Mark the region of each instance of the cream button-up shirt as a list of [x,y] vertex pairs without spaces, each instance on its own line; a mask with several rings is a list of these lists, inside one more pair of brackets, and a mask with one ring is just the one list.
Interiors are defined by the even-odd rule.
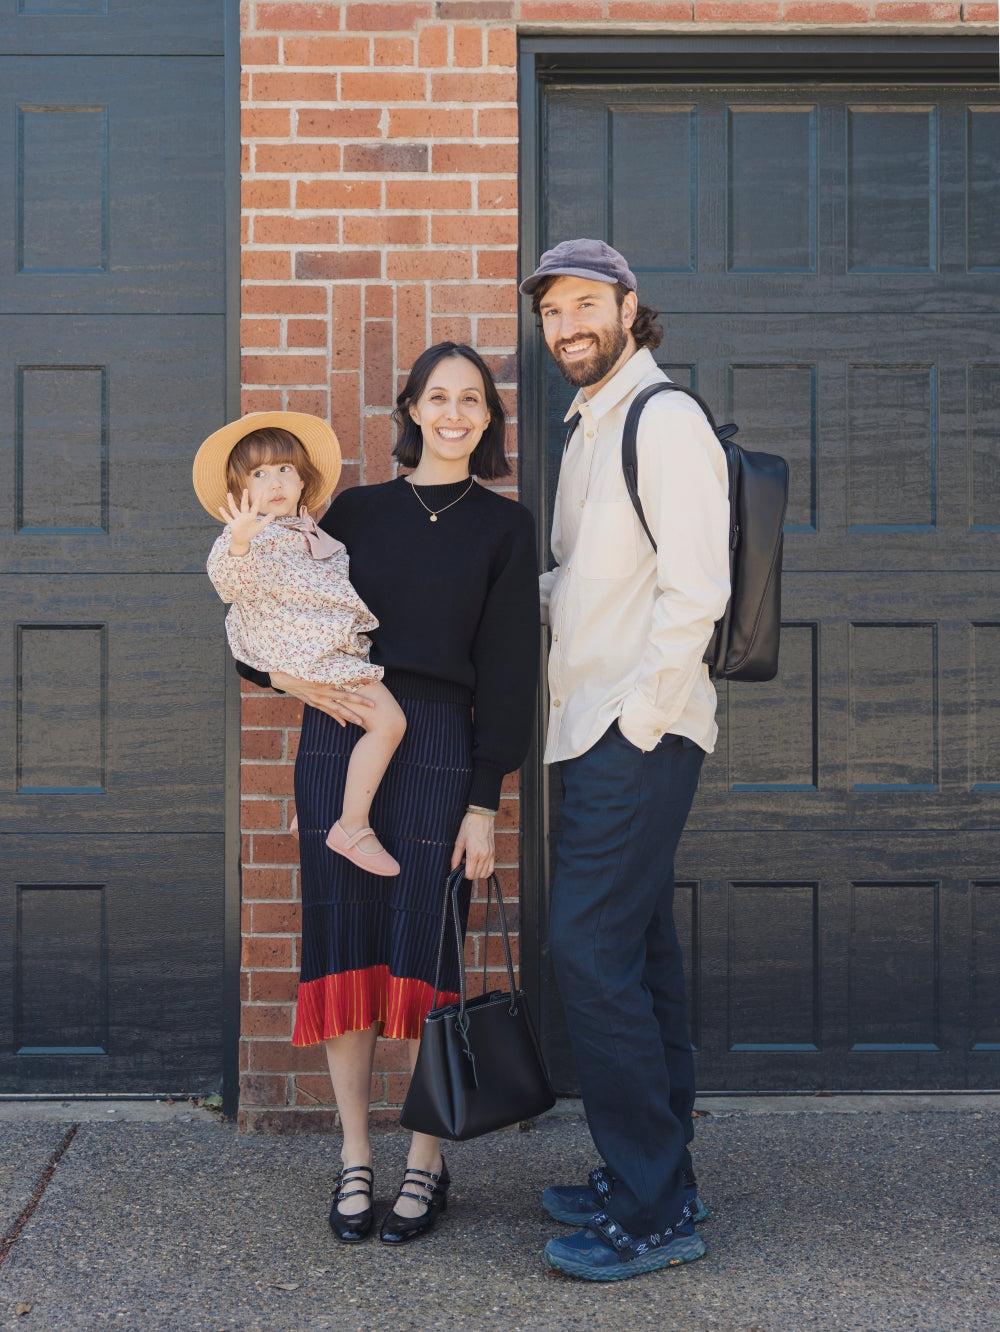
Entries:
[[621,443],[628,406],[640,388],[667,379],[647,349],[639,349],[591,399],[579,392],[565,418],[579,412],[581,418],[562,460],[556,498],[551,545],[557,568],[540,576],[542,619],[552,627],[549,663],[550,712],[544,761],[550,764],[586,753],[616,719],[624,736],[644,752],[653,749],[666,732],[686,736],[710,753],[716,741],[716,694],[701,656],[729,599],[729,517],[727,468],[723,451],[697,404],[681,393],[658,394],[642,409],[637,438],[639,495],[659,550],[655,554],[630,502],[622,473]]

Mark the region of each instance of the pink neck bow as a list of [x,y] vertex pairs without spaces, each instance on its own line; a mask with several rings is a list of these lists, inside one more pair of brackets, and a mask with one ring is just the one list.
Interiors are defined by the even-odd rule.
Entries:
[[344,548],[342,543],[317,527],[313,519],[308,516],[283,519],[284,527],[303,533],[308,543],[311,555],[318,560],[329,558]]

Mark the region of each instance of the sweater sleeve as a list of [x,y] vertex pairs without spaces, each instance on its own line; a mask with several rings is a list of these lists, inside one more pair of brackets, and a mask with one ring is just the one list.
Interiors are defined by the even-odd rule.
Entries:
[[518,506],[517,520],[495,561],[493,575],[471,652],[476,674],[473,731],[473,772],[468,802],[490,809],[498,809],[503,776],[519,767],[527,754],[534,711],[539,659],[539,586],[534,526],[530,514]]
[[207,560],[208,574],[220,597],[226,603],[254,600],[272,584],[277,573],[278,565],[274,552],[268,545],[255,538],[250,544],[250,549],[244,556],[229,555],[230,530],[227,525],[214,544]]

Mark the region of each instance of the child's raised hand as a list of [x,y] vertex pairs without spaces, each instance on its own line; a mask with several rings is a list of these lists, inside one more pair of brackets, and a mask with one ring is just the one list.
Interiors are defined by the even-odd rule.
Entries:
[[262,515],[259,510],[259,499],[250,504],[248,489],[244,489],[238,507],[232,493],[227,493],[228,510],[226,505],[221,505],[218,510],[223,519],[230,527],[230,554],[239,555],[246,554],[249,550],[252,537],[269,525],[273,519],[274,514]]

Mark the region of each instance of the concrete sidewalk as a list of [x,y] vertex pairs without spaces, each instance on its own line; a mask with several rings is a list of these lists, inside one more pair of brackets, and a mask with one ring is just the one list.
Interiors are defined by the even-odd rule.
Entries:
[[[39,1199],[0,1267],[0,1330],[82,1332],[93,1328],[174,1329],[195,1332],[310,1332],[329,1329],[441,1332],[641,1332],[796,1332],[800,1329],[983,1332],[1000,1328],[1000,1097],[813,1098],[703,1102],[695,1148],[700,1188],[714,1215],[702,1228],[709,1254],[696,1264],[609,1285],[590,1285],[547,1274],[540,1256],[545,1240],[562,1229],[548,1219],[537,1200],[546,1183],[581,1181],[594,1160],[589,1135],[575,1105],[563,1105],[526,1132],[514,1130],[446,1149],[453,1182],[448,1211],[431,1235],[396,1252],[372,1240],[350,1249],[336,1243],[325,1222],[339,1146],[334,1139],[245,1137],[208,1112],[183,1105],[7,1105],[0,1107],[0,1235],[9,1237],[33,1197]],[[376,1191],[382,1209],[389,1207],[404,1161],[406,1136],[392,1132],[376,1139]],[[47,1166],[64,1149],[41,1192]]]

